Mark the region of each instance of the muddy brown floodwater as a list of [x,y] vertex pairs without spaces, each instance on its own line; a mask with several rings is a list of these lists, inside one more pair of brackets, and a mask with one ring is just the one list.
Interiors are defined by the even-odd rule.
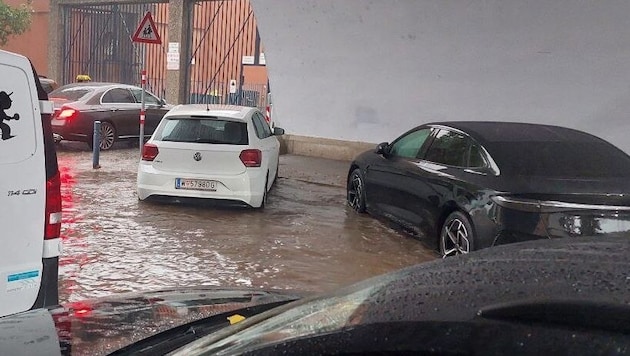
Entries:
[[263,211],[139,202],[135,192],[139,149],[124,147],[101,153],[101,169],[93,170],[91,154],[82,145],[64,144],[57,151],[62,178],[63,216],[62,236],[64,248],[60,261],[60,301],[65,302],[117,293],[172,287],[207,285],[213,286],[288,289],[316,292],[328,290],[403,267],[434,259],[436,255],[417,240],[397,231],[370,217],[355,213],[345,205],[345,190],[341,186],[317,184],[308,181],[308,172],[301,172],[299,180],[282,174],[289,168],[285,156],[281,157],[280,177],[270,193],[268,206]]

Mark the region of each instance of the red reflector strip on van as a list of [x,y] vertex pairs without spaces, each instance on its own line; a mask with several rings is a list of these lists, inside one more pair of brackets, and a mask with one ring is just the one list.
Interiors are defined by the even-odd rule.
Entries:
[[61,184],[60,175],[58,171],[54,176],[49,179],[46,184],[46,196],[45,219],[45,225],[44,240],[59,238],[61,229],[62,211]]

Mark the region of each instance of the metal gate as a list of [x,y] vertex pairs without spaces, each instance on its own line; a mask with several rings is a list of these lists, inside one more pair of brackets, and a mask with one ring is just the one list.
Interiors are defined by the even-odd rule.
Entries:
[[[166,20],[168,8],[167,4],[153,3],[139,4],[75,5],[62,5],[62,20],[64,25],[63,46],[63,67],[61,80],[64,84],[74,82],[77,75],[89,75],[92,81],[114,82],[139,85],[141,81],[143,47],[132,42],[131,38],[147,10],[151,11],[162,39],[166,39]],[[165,86],[164,45],[147,45],[146,50],[148,76],[147,89],[160,97],[165,97]]]
[[[144,53],[148,90],[163,98],[166,96],[166,86],[168,27],[168,0],[159,0],[148,3],[121,3],[74,5],[61,5],[64,28],[63,41],[63,68],[60,80],[64,84],[74,82],[77,75],[86,74],[94,81],[105,81],[139,85],[141,81],[142,61]],[[210,0],[193,2],[190,27],[182,30],[190,35],[189,52],[181,54],[184,58],[183,74],[189,87],[179,89],[188,94],[186,99],[188,103],[218,103],[265,107],[268,90],[267,74],[262,53],[262,46],[252,8],[248,0]],[[161,45],[134,44],[130,39],[147,11],[151,11],[162,41]],[[256,72],[255,79],[245,77],[244,72]]]
[[261,43],[252,8],[248,0],[223,0],[221,1],[199,1],[194,4],[191,28],[191,52],[186,62],[187,82],[190,83],[188,103],[209,103],[232,104],[258,107],[262,109],[266,105],[266,101],[268,89],[266,67],[258,80],[246,80],[243,73],[246,63],[261,65]]

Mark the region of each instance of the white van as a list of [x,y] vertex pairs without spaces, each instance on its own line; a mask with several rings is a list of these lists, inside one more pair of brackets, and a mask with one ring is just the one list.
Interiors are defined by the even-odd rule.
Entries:
[[0,50],[0,137],[0,317],[34,308],[56,305],[58,301],[58,260],[61,248],[60,240],[61,208],[60,179],[50,120],[53,109],[30,61],[24,56]]

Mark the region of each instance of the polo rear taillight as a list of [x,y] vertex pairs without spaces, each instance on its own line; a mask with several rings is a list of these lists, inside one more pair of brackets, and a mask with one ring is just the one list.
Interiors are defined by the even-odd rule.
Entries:
[[260,167],[261,165],[262,157],[262,153],[260,150],[256,149],[245,149],[247,150],[243,150],[240,154],[239,157],[243,164],[247,167]]
[[147,161],[153,161],[159,153],[159,148],[155,145],[150,143],[146,143],[143,147],[142,154],[142,160]]
[[45,230],[44,239],[47,240],[61,237],[60,236],[62,217],[61,181],[59,172],[58,172],[46,182],[46,194],[45,217]]

